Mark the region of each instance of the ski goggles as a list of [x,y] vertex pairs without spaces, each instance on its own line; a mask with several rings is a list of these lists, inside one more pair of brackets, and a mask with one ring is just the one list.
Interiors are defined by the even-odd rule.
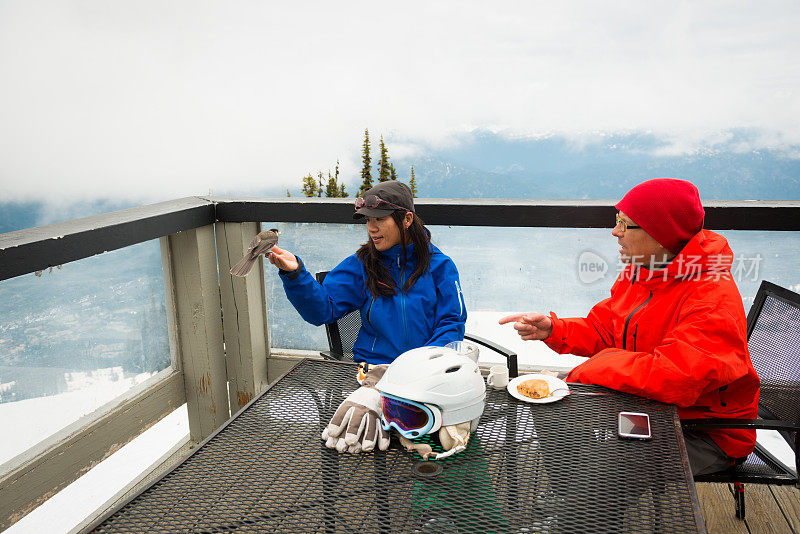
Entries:
[[393,203],[381,199],[375,195],[369,195],[365,197],[357,197],[355,200],[355,209],[360,209],[365,207],[369,209],[373,209],[378,208],[383,204],[390,206],[397,209],[405,211],[409,211],[408,209]]
[[386,432],[393,427],[402,435],[409,439],[415,439],[439,429],[442,424],[442,417],[441,410],[437,407],[398,397],[381,392],[381,425]]

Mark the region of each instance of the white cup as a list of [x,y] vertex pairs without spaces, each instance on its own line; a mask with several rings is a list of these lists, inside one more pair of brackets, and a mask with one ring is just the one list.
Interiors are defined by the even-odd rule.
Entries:
[[446,347],[450,348],[456,351],[458,354],[463,355],[469,357],[473,361],[477,363],[479,354],[479,348],[476,344],[465,341],[452,341],[454,342],[446,343]]
[[487,380],[487,384],[494,389],[505,389],[509,382],[509,371],[507,367],[502,365],[491,366]]

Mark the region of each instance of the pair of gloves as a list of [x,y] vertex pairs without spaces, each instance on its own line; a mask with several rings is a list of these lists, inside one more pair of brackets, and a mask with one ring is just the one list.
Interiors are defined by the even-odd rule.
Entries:
[[358,453],[363,451],[368,452],[373,450],[376,446],[381,450],[386,450],[390,444],[389,434],[381,426],[379,414],[381,410],[380,403],[380,392],[374,388],[387,369],[388,365],[373,366],[367,373],[359,372],[359,381],[362,386],[351,393],[339,407],[329,423],[322,432],[322,438],[325,442],[326,447],[342,452]]
[[[326,447],[342,452],[358,453],[373,451],[377,445],[379,450],[386,450],[390,442],[389,433],[382,428],[380,421],[380,392],[374,388],[387,369],[388,365],[373,366],[366,374],[360,370],[358,379],[361,386],[347,397],[339,407],[321,435]],[[416,451],[425,461],[430,457],[440,459],[461,451],[465,449],[470,436],[470,422],[442,427],[439,431],[439,439],[446,452],[436,455],[428,444],[414,442],[401,436],[400,441],[409,452]]]

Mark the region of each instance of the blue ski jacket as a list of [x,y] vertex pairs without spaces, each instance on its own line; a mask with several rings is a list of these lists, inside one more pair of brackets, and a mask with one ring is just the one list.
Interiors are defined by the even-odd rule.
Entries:
[[[355,310],[360,310],[362,325],[353,349],[354,359],[374,364],[388,364],[405,351],[422,346],[443,346],[449,342],[463,339],[467,313],[456,267],[453,261],[431,244],[430,270],[420,277],[406,294],[400,289],[395,296],[374,298],[367,288],[364,265],[353,253],[328,273],[322,285],[306,270],[299,257],[300,268],[291,272],[279,271],[287,297],[306,322],[316,325],[329,324]],[[413,244],[406,246],[406,265],[402,265],[401,245],[397,245],[380,254],[398,288],[402,288],[415,269],[416,261]]]

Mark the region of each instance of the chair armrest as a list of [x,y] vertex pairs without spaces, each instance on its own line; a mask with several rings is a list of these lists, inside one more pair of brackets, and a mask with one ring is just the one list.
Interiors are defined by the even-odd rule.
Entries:
[[338,354],[333,352],[329,350],[330,351],[320,351],[320,354],[325,360],[340,361],[343,359],[343,354]]
[[[708,419],[689,419],[681,420],[683,430],[694,429],[756,429],[775,430],[785,432],[794,432],[795,473],[800,472],[800,424],[786,421],[776,420],[754,419],[739,419],[712,418]],[[769,454],[767,450],[763,453]]]
[[710,418],[706,419],[685,419],[680,421],[684,429],[763,429],[789,431],[800,431],[800,424],[786,421],[758,419],[739,419],[717,418]]
[[518,376],[518,359],[516,353],[491,341],[476,335],[468,333],[465,333],[464,339],[480,344],[506,357],[509,370],[509,377],[514,378]]

